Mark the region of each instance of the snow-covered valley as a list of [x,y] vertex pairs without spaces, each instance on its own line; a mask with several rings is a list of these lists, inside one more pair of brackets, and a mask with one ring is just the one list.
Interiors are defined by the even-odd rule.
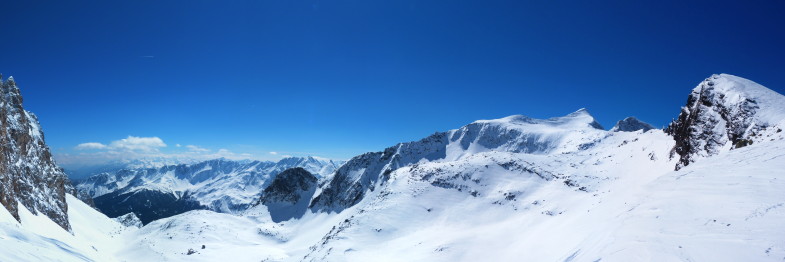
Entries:
[[19,202],[19,220],[4,209],[0,210],[0,261],[296,261],[785,261],[785,121],[785,97],[751,81],[730,75],[714,75],[697,85],[678,118],[665,131],[628,117],[609,131],[602,128],[585,108],[563,117],[536,119],[520,115],[491,120],[480,120],[457,129],[436,133],[418,141],[401,143],[378,152],[366,153],[331,167],[298,163],[270,171],[260,171],[261,162],[240,163],[224,172],[203,172],[223,165],[219,161],[129,172],[104,173],[76,187],[97,199],[108,194],[152,189],[176,195],[188,191],[201,203],[214,203],[222,197],[232,197],[247,206],[229,209],[194,210],[154,220],[140,227],[131,216],[112,220],[66,192],[68,230],[40,212],[35,215]]

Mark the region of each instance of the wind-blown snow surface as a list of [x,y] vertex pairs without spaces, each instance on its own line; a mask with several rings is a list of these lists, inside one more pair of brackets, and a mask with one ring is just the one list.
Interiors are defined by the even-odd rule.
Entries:
[[123,234],[127,234],[132,230],[112,220],[70,195],[66,195],[66,200],[69,208],[68,213],[69,222],[72,227],[72,232],[68,232],[41,214],[35,215],[22,205],[19,205],[21,223],[17,222],[5,209],[0,209],[0,261],[120,261],[114,253],[122,247],[124,241]]
[[[110,230],[119,224],[68,198],[74,236],[48,222],[60,235],[34,229],[40,225],[23,211],[22,225],[3,215],[0,238],[3,259],[15,260],[14,248],[22,249],[23,259],[34,260],[57,257],[62,260],[191,261],[455,261],[783,261],[785,257],[785,132],[781,132],[785,114],[766,116],[766,132],[755,132],[754,143],[736,148],[723,143],[723,149],[695,160],[677,170],[673,168],[681,163],[678,156],[670,157],[677,140],[661,130],[614,132],[602,130],[584,109],[564,117],[541,120],[518,116],[476,122],[455,130],[435,134],[420,141],[399,144],[380,152],[363,154],[347,162],[315,192],[310,208],[301,218],[273,223],[266,205],[257,205],[238,215],[199,210],[155,221],[139,229],[130,228]],[[89,222],[99,224],[91,234],[82,233]],[[785,107],[757,100],[759,108]],[[728,103],[722,106],[731,110],[739,105]],[[105,241],[94,249],[89,246],[96,241]],[[749,96],[741,86],[735,92]],[[46,252],[32,252],[41,246]]]

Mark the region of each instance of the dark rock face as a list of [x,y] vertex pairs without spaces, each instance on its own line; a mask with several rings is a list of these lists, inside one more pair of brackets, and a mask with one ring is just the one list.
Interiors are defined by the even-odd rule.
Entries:
[[264,193],[261,199],[262,204],[274,201],[283,202],[289,202],[293,203],[299,201],[301,196],[298,193],[302,191],[306,191],[314,188],[317,183],[317,177],[302,168],[299,167],[288,169],[278,174],[270,185],[263,191]]
[[613,132],[632,132],[642,130],[645,132],[652,129],[656,129],[655,127],[638,119],[634,117],[628,117],[624,119],[617,122],[615,126],[610,130]]
[[703,81],[689,96],[686,105],[682,108],[678,118],[671,123],[664,131],[675,138],[676,144],[672,151],[671,156],[679,155],[679,162],[676,167],[677,170],[693,162],[696,156],[708,156],[717,154],[722,147],[729,143],[736,144],[745,139],[748,132],[752,132],[766,127],[757,124],[753,121],[753,117],[759,108],[757,101],[749,98],[739,99],[735,97],[731,100],[730,95],[715,88],[715,80],[720,79],[720,75],[715,75]]
[[259,202],[267,206],[273,221],[276,222],[284,221],[293,218],[299,218],[307,211],[308,205],[318,185],[318,178],[303,168],[298,167],[285,170],[278,174],[270,185],[264,190]]
[[100,196],[94,199],[96,207],[107,216],[115,218],[132,212],[145,225],[155,220],[172,216],[194,210],[207,209],[207,207],[203,206],[197,201],[193,199],[187,194],[180,196],[163,192],[144,189],[136,192],[122,193],[118,191]]
[[62,169],[57,166],[44,140],[44,136],[36,116],[22,108],[22,97],[14,79],[10,78],[5,81],[0,80],[0,126],[0,203],[19,221],[18,204],[22,205],[35,214],[39,212],[45,215],[63,228],[70,231],[70,226],[67,214],[68,207],[65,198],[66,193],[75,194],[75,190]]

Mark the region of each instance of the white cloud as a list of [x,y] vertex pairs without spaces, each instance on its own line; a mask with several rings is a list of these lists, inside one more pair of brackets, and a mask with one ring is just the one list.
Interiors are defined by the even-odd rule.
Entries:
[[167,146],[159,137],[141,137],[129,136],[126,138],[114,141],[108,144],[108,145],[96,142],[90,142],[79,144],[74,148],[78,150],[94,150],[107,149],[113,151],[130,151],[153,152],[158,151],[159,149]]
[[269,152],[269,155],[264,151],[257,153],[263,155],[252,154],[245,152],[234,152],[224,148],[216,150],[212,150],[195,145],[175,144],[175,146],[167,150],[167,145],[160,137],[144,137],[128,136],[128,137],[107,143],[91,142],[79,144],[73,149],[85,152],[56,152],[55,157],[58,163],[67,168],[72,167],[98,165],[109,163],[119,163],[137,159],[147,159],[152,158],[173,159],[199,161],[221,158],[236,160],[270,160],[279,159],[281,152]]
[[154,152],[160,150],[158,149],[168,146],[160,138],[156,137],[139,137],[129,136],[126,138],[114,141],[109,144],[109,149],[131,151]]
[[229,150],[225,149],[219,149],[217,153],[218,154],[231,154],[231,152]]
[[195,152],[208,152],[211,150],[194,145],[186,145],[185,147],[189,149],[190,151]]
[[89,143],[84,143],[80,144],[75,147],[78,150],[82,150],[101,149],[105,149],[108,147],[105,145],[100,143],[94,142],[87,142]]

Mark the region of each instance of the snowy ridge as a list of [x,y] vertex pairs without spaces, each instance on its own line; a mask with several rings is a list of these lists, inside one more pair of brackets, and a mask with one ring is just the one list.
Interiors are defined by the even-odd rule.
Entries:
[[359,202],[368,190],[374,190],[378,185],[383,184],[389,179],[389,174],[396,169],[416,163],[432,161],[453,161],[482,152],[494,151],[535,154],[552,154],[569,152],[587,148],[608,135],[584,108],[566,116],[547,119],[536,119],[518,115],[492,120],[480,120],[458,129],[434,134],[420,141],[404,143],[388,148],[381,152],[367,153],[353,158],[336,171],[329,183],[315,198],[311,204],[311,208],[318,211],[340,211]]
[[193,164],[204,161],[186,157],[181,157],[167,156],[165,157],[146,157],[126,159],[121,159],[98,165],[92,164],[84,164],[80,165],[75,163],[60,163],[60,166],[63,167],[70,178],[76,181],[80,181],[96,174],[105,173],[112,173],[120,170],[127,169],[131,170],[136,169],[154,169],[172,165],[189,164]]

